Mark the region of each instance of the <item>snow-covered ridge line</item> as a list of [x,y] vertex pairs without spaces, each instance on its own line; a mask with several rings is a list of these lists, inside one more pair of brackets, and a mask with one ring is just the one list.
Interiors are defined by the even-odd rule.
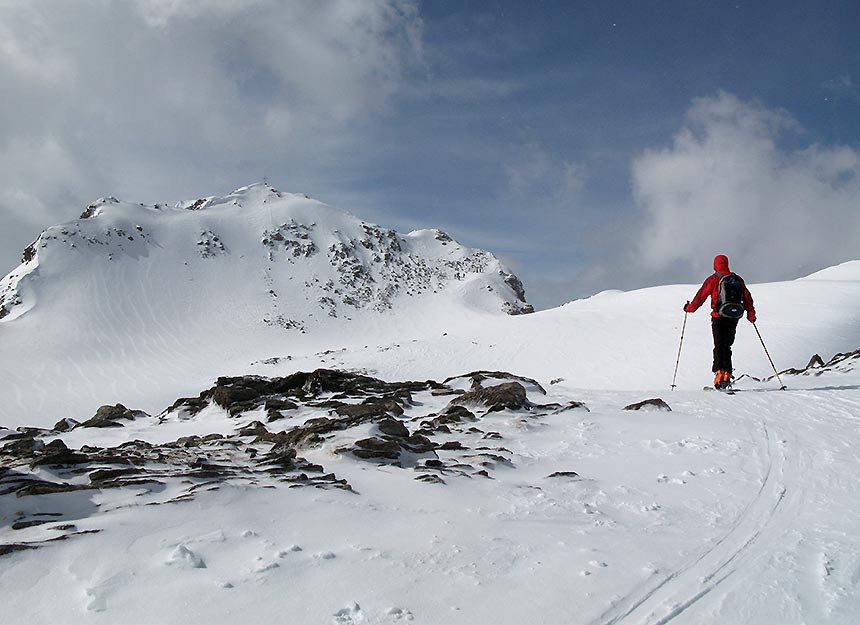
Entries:
[[[310,306],[323,310],[327,316],[347,318],[358,309],[389,310],[398,297],[438,293],[457,283],[475,283],[470,290],[481,292],[479,307],[518,314],[534,310],[526,302],[521,282],[487,251],[465,248],[440,230],[421,230],[404,235],[369,223],[300,194],[285,194],[262,183],[242,188],[226,196],[149,206],[124,202],[109,196],[90,204],[77,220],[48,228],[24,251],[23,264],[0,282],[0,320],[11,321],[35,307],[38,293],[28,300],[25,282],[35,280],[35,268],[49,264],[48,274],[67,280],[74,274],[102,272],[106,262],[141,261],[140,265],[153,265],[155,256],[172,269],[162,276],[166,281],[190,280],[223,281],[225,264],[232,265],[240,280],[256,279],[259,293],[266,295],[256,305],[271,309],[259,319],[248,320],[300,331],[308,326],[307,310],[293,310],[287,316],[275,300],[280,296],[276,284],[301,287]],[[114,296],[122,296],[122,288],[116,284],[105,285]],[[222,265],[200,264],[200,260],[218,260]],[[151,275],[151,266],[140,270]]]

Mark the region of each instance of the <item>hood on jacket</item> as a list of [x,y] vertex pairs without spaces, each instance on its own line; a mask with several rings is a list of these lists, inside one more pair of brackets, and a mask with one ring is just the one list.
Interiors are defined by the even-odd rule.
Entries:
[[727,256],[723,255],[717,255],[714,259],[714,270],[718,273],[724,275],[729,274],[730,272]]

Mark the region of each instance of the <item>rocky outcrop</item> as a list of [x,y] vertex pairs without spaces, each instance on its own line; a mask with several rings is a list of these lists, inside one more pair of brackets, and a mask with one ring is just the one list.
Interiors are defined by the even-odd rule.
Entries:
[[629,411],[650,410],[671,411],[671,409],[665,401],[659,398],[654,398],[645,400],[625,406],[624,410]]
[[[130,410],[121,404],[117,404],[112,406],[108,405],[101,406],[93,417],[74,427],[90,428],[123,427],[122,420],[133,420],[140,417],[149,416],[145,412],[137,410]],[[62,427],[61,422],[57,425]]]
[[[814,354],[810,359],[805,368],[801,369],[790,368],[780,372],[781,375],[810,375],[819,376],[827,372],[837,371],[840,372],[847,372],[853,370],[860,361],[860,350],[856,350],[848,353],[839,353],[835,355],[826,362],[818,354]],[[774,379],[771,375],[767,380]]]
[[[68,418],[61,421],[51,430],[23,427],[15,431],[0,430],[0,497],[40,497],[64,492],[71,497],[77,492],[98,513],[94,490],[134,488],[140,490],[131,501],[149,504],[177,503],[193,499],[200,492],[232,484],[264,488],[327,488],[353,492],[350,484],[318,463],[337,454],[343,462],[351,461],[392,467],[415,472],[415,480],[440,487],[455,479],[492,479],[495,470],[515,468],[512,451],[497,444],[504,437],[497,431],[505,420],[518,431],[527,432],[531,422],[575,406],[543,405],[529,401],[529,393],[539,396],[545,392],[537,381],[504,372],[476,372],[450,379],[452,385],[430,381],[389,382],[354,372],[320,369],[309,372],[296,372],[285,377],[239,376],[218,378],[215,384],[195,397],[180,398],[168,409],[145,423],[155,431],[165,424],[200,418],[201,411],[222,411],[232,417],[230,430],[182,437],[167,443],[134,440],[107,447],[84,445],[74,449],[67,441],[79,441],[86,428],[115,428],[146,414],[118,404],[102,406],[92,418],[80,424]],[[40,528],[66,536],[83,534],[60,513],[51,519],[35,514],[15,518],[15,528]],[[516,419],[496,419],[492,413],[517,413]],[[100,432],[97,440],[110,440],[111,431]],[[327,446],[326,453],[311,454],[311,450]],[[438,412],[423,408],[432,403]],[[114,440],[124,440],[119,431]],[[483,425],[492,418],[491,428]]]
[[479,370],[463,375],[451,377],[444,380],[442,384],[449,385],[468,382],[470,386],[470,390],[477,390],[484,387],[497,385],[500,383],[514,381],[520,382],[527,390],[534,390],[545,396],[546,391],[542,385],[534,379],[518,375],[503,371],[497,371]]
[[530,404],[527,397],[526,390],[519,382],[509,382],[468,392],[451,401],[451,405],[458,406],[481,407],[490,412],[505,410],[519,410],[528,408]]

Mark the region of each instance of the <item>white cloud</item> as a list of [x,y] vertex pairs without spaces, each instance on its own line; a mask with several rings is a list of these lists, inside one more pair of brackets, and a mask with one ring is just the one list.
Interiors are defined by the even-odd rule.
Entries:
[[[685,125],[676,135],[670,148],[648,150],[633,161],[633,183],[636,200],[645,211],[645,225],[639,234],[637,256],[644,270],[662,271],[681,265],[698,274],[709,271],[714,253],[728,253],[734,269],[757,279],[793,278],[804,271],[860,257],[860,152],[850,147],[811,145],[800,149],[782,147],[780,141],[786,130],[799,128],[786,112],[770,110],[757,103],[745,102],[725,92],[715,96],[694,100]],[[800,134],[790,136],[796,142]]]
[[850,75],[842,75],[825,82],[823,86],[837,96],[844,97],[853,102],[860,102],[860,86],[854,81]]
[[[63,197],[80,192],[84,179],[98,179],[97,174],[89,169],[84,162],[80,162],[67,146],[52,138],[30,141],[17,138],[0,147],[0,175],[7,179],[7,183],[0,187],[0,207],[6,207],[19,224],[27,225],[36,233],[55,220],[57,210],[78,210],[80,206],[70,207]],[[67,218],[78,216],[69,214]]]
[[74,78],[74,68],[64,56],[56,41],[49,21],[29,3],[22,3],[12,11],[8,7],[0,8],[0,14],[5,18],[0,20],[0,72],[10,74],[26,81],[34,82],[49,88],[65,84]]
[[532,142],[522,146],[519,150],[504,167],[510,191],[514,197],[531,198],[536,201],[548,201],[557,205],[574,200],[583,190],[587,177],[585,167],[580,163],[568,160],[558,160],[553,157],[537,143]]
[[[376,117],[385,112],[407,75],[421,62],[422,25],[416,0],[326,0],[299,2],[272,0],[168,0],[37,2],[0,2],[0,161],[15,165],[0,169],[0,223],[41,221],[39,228],[70,218],[68,203],[81,206],[101,195],[116,194],[131,200],[169,201],[193,192],[214,193],[250,182],[248,171],[282,180],[312,163],[319,173],[352,156],[351,147],[365,142]],[[8,229],[0,228],[0,269],[10,264],[5,248],[19,248],[21,241],[7,239]]]

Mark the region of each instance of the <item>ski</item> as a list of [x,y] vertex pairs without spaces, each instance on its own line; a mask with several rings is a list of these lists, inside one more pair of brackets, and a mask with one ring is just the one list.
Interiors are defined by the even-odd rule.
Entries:
[[731,395],[737,393],[738,389],[727,388],[723,389],[718,389],[712,386],[707,386],[703,387],[703,391],[715,391]]

